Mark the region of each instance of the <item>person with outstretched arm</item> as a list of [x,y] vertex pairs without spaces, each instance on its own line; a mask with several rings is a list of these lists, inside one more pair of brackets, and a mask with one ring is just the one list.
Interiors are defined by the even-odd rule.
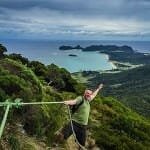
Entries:
[[[99,91],[103,88],[103,84],[100,84],[96,90],[94,91],[88,89],[87,91],[86,89],[83,96],[79,96],[76,98],[72,100],[63,101],[65,102],[63,103],[72,107],[72,119],[73,129],[75,133],[77,139],[80,145],[85,146],[86,138],[86,126],[88,125],[88,121],[90,110],[90,102],[95,98]],[[71,122],[70,122],[64,126],[55,136],[57,140],[54,142],[58,141],[56,142],[58,143],[66,139],[71,135],[72,135],[73,131],[72,132]]]

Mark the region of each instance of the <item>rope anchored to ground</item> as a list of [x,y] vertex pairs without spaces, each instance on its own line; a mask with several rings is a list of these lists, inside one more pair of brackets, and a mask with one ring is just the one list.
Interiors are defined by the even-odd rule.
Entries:
[[[6,107],[4,115],[2,121],[0,128],[0,140],[1,138],[3,133],[7,118],[10,108],[15,107],[15,108],[19,108],[20,106],[31,105],[42,105],[57,104],[64,104],[64,102],[63,101],[55,102],[29,102],[31,103],[27,102],[28,103],[21,102],[21,99],[17,98],[14,102],[11,102],[10,99],[8,99],[4,102],[0,102],[0,107]],[[76,137],[76,135],[73,127],[72,118],[69,106],[67,106],[68,110],[69,117],[71,124],[73,135],[75,139],[75,140],[78,145],[82,150],[86,150],[82,145],[81,146]]]

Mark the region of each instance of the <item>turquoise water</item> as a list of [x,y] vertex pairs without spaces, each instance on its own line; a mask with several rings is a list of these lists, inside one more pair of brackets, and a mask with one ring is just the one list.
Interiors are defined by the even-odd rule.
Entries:
[[[0,40],[0,43],[4,44],[7,48],[8,49],[8,53],[19,53],[21,54],[25,57],[29,58],[29,60],[37,60],[47,65],[53,63],[61,67],[65,68],[71,72],[76,72],[82,70],[107,70],[112,69],[112,65],[113,64],[108,61],[107,55],[101,54],[98,52],[83,52],[79,50],[67,51],[61,51],[57,48],[62,45],[68,45],[75,46],[79,44],[83,47],[84,47],[95,44],[96,45],[104,44],[105,45],[109,44],[120,45],[126,45],[131,46],[136,50],[143,52],[150,52],[150,42],[148,41],[58,41],[38,40],[39,41],[33,40]],[[72,57],[67,55],[74,54],[79,55],[76,57]]]
[[[74,72],[84,70],[105,70],[112,69],[112,65],[108,62],[108,58],[103,54],[98,53],[100,52],[83,52],[80,50],[73,50],[69,51],[59,51],[52,53],[51,52],[51,57],[47,60],[54,63],[62,67],[67,68],[70,72]],[[72,54],[78,55],[76,56],[78,57],[72,57],[67,55]],[[43,59],[41,59],[42,62],[46,61]]]

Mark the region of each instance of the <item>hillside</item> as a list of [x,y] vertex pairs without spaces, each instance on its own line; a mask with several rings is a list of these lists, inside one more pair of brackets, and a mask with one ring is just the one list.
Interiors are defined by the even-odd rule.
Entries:
[[101,149],[108,150],[124,150],[122,149],[129,150],[129,149],[136,150],[144,150],[148,149],[150,142],[149,134],[150,132],[149,127],[150,124],[143,118],[134,112],[130,109],[126,107],[115,99],[110,97],[106,97],[104,98],[98,99],[93,103],[92,108],[93,110],[91,114],[91,122],[90,127],[91,125],[92,136],[96,139],[96,143]]
[[[85,88],[85,86],[73,79],[68,71],[60,68],[53,64],[46,66],[42,63],[33,61],[31,62],[19,55],[4,55],[4,50],[0,59],[0,102],[5,101],[8,97],[13,101],[17,98],[21,98],[23,102],[44,101],[61,101],[73,98],[82,93]],[[112,97],[103,97],[98,96],[91,104],[92,109],[89,122],[89,127],[87,143],[87,149],[91,150],[92,148],[97,147],[102,150],[147,150],[150,146],[150,124],[149,120],[139,115]],[[67,108],[63,105],[49,105],[51,106],[42,105],[40,106],[28,106],[16,108],[12,108],[9,114],[4,134],[0,142],[0,149],[5,150],[24,150],[28,149],[35,150],[43,150],[51,146],[54,138],[54,134],[68,119]],[[73,150],[68,145],[74,146],[74,140],[69,138],[68,143],[60,145],[59,150],[62,147],[67,150]],[[4,111],[0,111],[0,117],[2,121]]]
[[82,77],[87,78],[87,84],[89,87],[93,87],[99,83],[99,81],[103,82],[105,85],[105,87],[103,91],[102,90],[102,95],[107,96],[112,96],[118,99],[126,105],[135,110],[139,113],[147,117],[150,117],[150,95],[149,97],[150,89],[150,65],[146,65],[140,67],[116,73],[109,73],[89,72],[82,72]]
[[[1,142],[1,149],[6,149],[4,148],[10,147],[7,149],[26,149],[29,147],[35,149],[40,149],[36,143],[40,142],[47,146],[52,143],[54,133],[60,126],[64,121],[66,117],[63,106],[59,105],[53,105],[50,107],[44,105],[42,106],[29,106],[21,107],[18,109],[13,108],[9,113],[6,129]],[[4,101],[9,98],[13,101],[17,98],[21,98],[23,102],[48,101],[62,101],[62,97],[61,94],[50,87],[46,85],[44,81],[42,83],[32,70],[19,62],[6,58],[0,60],[0,101]],[[0,113],[0,117],[2,121],[4,111]],[[27,143],[25,147],[25,143]]]

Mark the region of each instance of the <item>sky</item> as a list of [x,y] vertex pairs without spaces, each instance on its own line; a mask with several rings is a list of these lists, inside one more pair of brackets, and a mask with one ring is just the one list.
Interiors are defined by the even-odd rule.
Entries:
[[0,39],[49,39],[53,40],[57,39],[66,40],[150,40],[150,0],[0,0]]

